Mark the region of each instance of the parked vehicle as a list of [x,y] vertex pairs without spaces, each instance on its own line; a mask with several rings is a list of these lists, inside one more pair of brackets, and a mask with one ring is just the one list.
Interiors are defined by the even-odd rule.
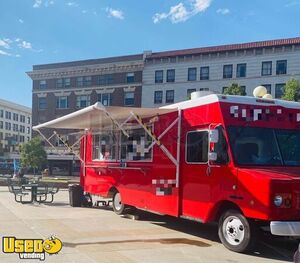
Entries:
[[134,207],[145,210],[194,220],[204,223],[215,221],[219,222],[218,234],[225,247],[236,252],[243,252],[249,250],[255,241],[256,226],[269,226],[273,235],[282,234],[289,235],[288,230],[298,225],[300,220],[300,103],[251,97],[215,95],[214,94],[156,109],[117,107],[105,107],[99,103],[52,121],[33,127],[40,132],[44,128],[59,128],[80,129],[84,130],[81,142],[81,166],[80,183],[86,193],[113,198],[113,210],[118,214],[123,214]]

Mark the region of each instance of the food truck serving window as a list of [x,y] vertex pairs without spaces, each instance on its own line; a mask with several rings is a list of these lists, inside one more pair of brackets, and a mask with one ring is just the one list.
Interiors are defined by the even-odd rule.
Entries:
[[128,132],[129,137],[128,137],[123,134],[121,136],[121,159],[124,159],[129,161],[150,160],[152,159],[152,147],[150,147],[152,143],[152,138],[147,134],[143,128],[136,128],[134,129],[126,130],[127,134]]
[[187,133],[186,144],[186,162],[189,163],[207,163],[208,159],[208,131],[193,131]]
[[128,161],[152,161],[152,138],[148,135],[144,129],[139,126],[132,126],[127,129],[125,129],[129,137],[126,136],[119,130],[102,131],[93,134],[93,160],[109,161],[120,160],[120,159]]
[[112,131],[103,131],[103,132],[96,134],[93,135],[93,160],[116,160],[117,158],[116,152],[117,144],[117,139],[114,132]]

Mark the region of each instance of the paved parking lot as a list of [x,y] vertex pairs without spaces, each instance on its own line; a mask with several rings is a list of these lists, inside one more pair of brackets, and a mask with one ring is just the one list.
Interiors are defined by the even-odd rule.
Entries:
[[[56,235],[63,243],[63,249],[56,255],[46,255],[45,262],[148,262],[175,262],[228,262],[232,263],[241,262],[291,262],[293,254],[297,247],[297,243],[291,240],[262,237],[255,252],[247,255],[234,253],[224,248],[218,239],[216,225],[202,225],[198,223],[165,216],[161,216],[143,212],[138,213],[139,219],[123,218],[114,214],[111,208],[73,208],[68,205],[68,191],[60,191],[55,197],[53,204],[30,204],[23,205],[15,202],[12,194],[8,192],[7,187],[0,187],[0,236],[14,236],[18,238],[40,238],[45,239],[52,235]],[[18,254],[5,254],[0,251],[0,262],[41,262],[37,259],[33,260],[20,260]]]

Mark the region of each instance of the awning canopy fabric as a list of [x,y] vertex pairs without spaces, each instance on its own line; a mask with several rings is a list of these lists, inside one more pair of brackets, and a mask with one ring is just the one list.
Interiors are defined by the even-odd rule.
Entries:
[[170,109],[148,108],[121,107],[110,106],[104,107],[99,101],[93,105],[53,120],[33,127],[33,130],[38,130],[42,128],[67,129],[77,129],[81,130],[88,129],[100,129],[112,125],[112,120],[120,124],[128,119],[132,112],[142,118],[146,118],[159,115],[164,114],[171,112],[177,111],[177,109]]

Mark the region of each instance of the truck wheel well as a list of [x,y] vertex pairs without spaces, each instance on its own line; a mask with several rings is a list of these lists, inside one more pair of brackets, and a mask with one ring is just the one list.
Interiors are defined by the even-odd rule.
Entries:
[[108,198],[112,198],[116,192],[118,192],[117,188],[113,187],[111,187],[107,195]]
[[240,211],[242,215],[243,213],[239,206],[236,204],[232,202],[228,201],[224,201],[220,203],[216,206],[215,212],[212,216],[212,221],[218,221],[222,214],[226,211],[231,209],[239,211]]

